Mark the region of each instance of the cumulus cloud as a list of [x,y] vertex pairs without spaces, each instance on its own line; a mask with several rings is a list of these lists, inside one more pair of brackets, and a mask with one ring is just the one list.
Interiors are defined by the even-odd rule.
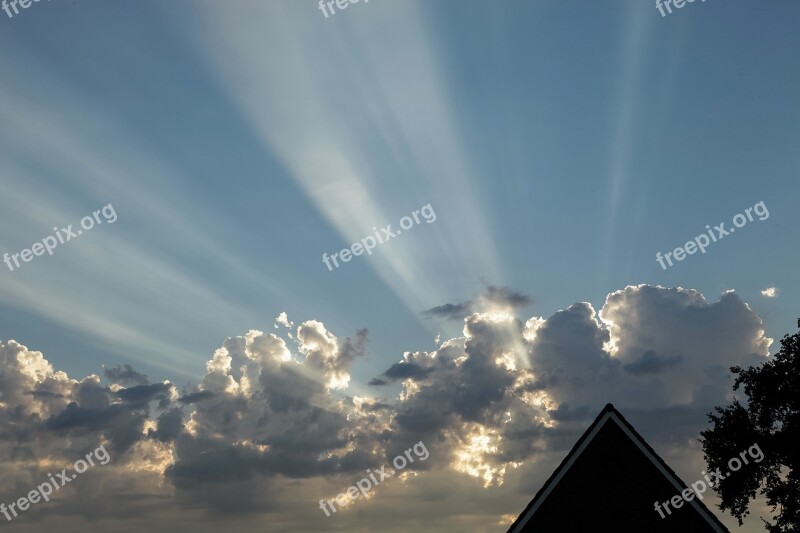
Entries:
[[778,293],[777,288],[774,287],[770,287],[766,289],[761,291],[762,296],[769,298],[773,298],[777,297]]
[[755,363],[767,356],[771,339],[765,338],[763,321],[732,291],[713,303],[695,290],[638,285],[610,293],[600,310],[583,301],[545,317],[520,318],[515,314],[531,300],[512,290],[488,286],[486,293],[470,301],[461,336],[445,340],[433,351],[409,351],[373,380],[373,384],[399,382],[401,390],[395,399],[349,394],[352,367],[367,354],[368,331],[360,330],[350,337],[339,337],[315,319],[297,325],[279,317],[287,338],[254,330],[225,340],[207,361],[205,374],[196,386],[179,388],[167,381],[152,383],[129,366],[104,369],[106,384],[96,374],[77,380],[55,370],[43,355],[12,340],[0,345],[0,461],[0,489],[7,500],[24,493],[56,465],[66,465],[102,443],[108,447],[113,462],[86,479],[64,493],[63,501],[77,502],[81,490],[92,492],[96,505],[44,506],[43,513],[70,514],[104,521],[125,513],[141,517],[169,514],[176,522],[200,515],[248,517],[266,513],[292,531],[318,530],[324,515],[316,509],[319,498],[330,498],[421,440],[431,456],[406,467],[402,479],[380,485],[369,500],[356,503],[357,512],[336,515],[343,527],[365,531],[364,517],[383,515],[387,530],[404,530],[409,517],[393,514],[386,501],[402,498],[412,502],[431,530],[462,511],[464,497],[480,503],[486,515],[471,522],[473,529],[487,528],[520,510],[603,405],[610,401],[628,415],[657,448],[683,450],[705,425],[705,413],[727,399],[731,383],[728,367]]
[[287,313],[281,312],[275,320],[274,326],[277,330],[279,324],[280,325],[286,328],[292,328],[295,324],[288,319]]

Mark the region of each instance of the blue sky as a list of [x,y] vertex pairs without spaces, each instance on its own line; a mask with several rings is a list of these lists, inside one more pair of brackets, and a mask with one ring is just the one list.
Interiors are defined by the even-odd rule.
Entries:
[[[4,250],[16,251],[109,202],[120,213],[117,224],[3,277],[2,337],[21,338],[51,354],[67,369],[85,373],[111,358],[149,368],[166,364],[174,379],[198,377],[203,361],[220,340],[243,328],[265,328],[281,310],[298,320],[313,314],[341,331],[370,328],[373,354],[364,376],[410,346],[427,349],[441,325],[420,320],[420,311],[479,291],[482,278],[532,294],[536,313],[547,314],[578,300],[601,304],[606,293],[634,282],[693,287],[712,294],[733,287],[771,317],[770,333],[781,334],[794,324],[792,272],[799,252],[786,245],[797,215],[791,204],[796,185],[798,113],[797,9],[788,1],[768,9],[754,3],[688,5],[664,19],[647,3],[505,2],[501,8],[486,3],[360,4],[327,19],[301,2],[271,2],[268,17],[248,20],[241,11],[203,2],[89,3],[35,5],[3,24],[4,110],[23,123],[3,129]],[[319,259],[430,202],[438,221],[330,273]],[[772,217],[664,272],[654,258],[763,199]],[[70,314],[95,315],[130,332],[130,341],[102,334],[102,327],[75,327]],[[782,298],[759,302],[758,290],[778,285]],[[415,295],[408,285],[422,276],[429,291]],[[399,279],[391,263],[402,263],[410,279]],[[330,151],[344,161],[314,163]],[[116,245],[137,256],[111,258]],[[168,364],[153,342],[173,351]],[[340,184],[334,197],[324,187]]]
[[[352,367],[349,394],[377,394],[365,384],[410,351],[437,349],[434,339],[461,336],[464,323],[427,317],[424,310],[473,298],[491,285],[527,294],[533,301],[525,315],[547,317],[580,301],[601,309],[609,293],[639,284],[696,289],[713,303],[730,288],[763,320],[768,338],[794,331],[798,312],[796,231],[800,127],[800,6],[790,0],[693,3],[663,18],[651,2],[380,0],[357,4],[326,19],[311,0],[123,2],[82,1],[36,3],[10,20],[0,11],[0,252],[15,253],[110,203],[119,217],[14,270],[0,272],[0,337],[43,352],[53,366],[72,375],[102,374],[101,365],[129,364],[146,375],[180,384],[201,382],[209,359],[225,340],[256,328],[270,334],[281,311],[297,324],[313,318],[342,338],[369,329],[369,355]],[[438,217],[330,272],[320,260],[429,203]],[[770,214],[668,269],[661,269],[654,256],[671,250],[762,200]],[[777,299],[760,295],[767,287],[777,287]]]

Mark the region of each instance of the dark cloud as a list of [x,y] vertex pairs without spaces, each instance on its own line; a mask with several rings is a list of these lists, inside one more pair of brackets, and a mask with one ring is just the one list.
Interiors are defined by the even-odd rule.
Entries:
[[186,394],[178,399],[179,402],[185,404],[197,403],[214,397],[215,393],[211,391],[199,391],[187,394]]
[[87,408],[81,407],[73,401],[60,413],[52,417],[46,421],[46,428],[51,431],[78,436],[92,434],[108,437],[112,450],[116,453],[121,453],[130,449],[135,443],[143,438],[142,430],[148,416],[145,411],[134,411],[121,404],[115,404],[101,409]]
[[137,385],[145,385],[149,383],[148,377],[145,375],[135,371],[130,365],[126,364],[123,366],[117,365],[111,368],[103,367],[103,371],[106,378],[115,383]]
[[124,407],[120,405],[116,405],[103,409],[93,409],[80,407],[77,403],[71,401],[63,411],[47,420],[46,425],[47,428],[55,431],[67,431],[80,428],[90,430],[104,429],[110,427],[110,423],[122,413],[126,411]]
[[484,282],[486,288],[484,292],[470,300],[458,303],[447,303],[427,310],[422,313],[430,318],[443,318],[449,320],[461,320],[474,313],[496,307],[515,309],[523,308],[533,303],[532,299],[522,293],[506,287],[500,287]]
[[186,437],[178,441],[178,451],[180,459],[168,467],[165,474],[174,484],[178,489],[191,489],[197,484],[211,482],[218,484],[234,480],[247,480],[260,473],[266,473],[265,454],[250,447],[223,442],[215,439],[193,439]]
[[116,392],[115,395],[125,402],[134,406],[143,407],[152,401],[159,400],[160,407],[164,408],[169,402],[169,395],[174,385],[163,383],[155,383],[148,385],[142,385],[121,389]]
[[410,378],[421,379],[434,371],[434,368],[425,368],[412,362],[400,362],[393,365],[381,375],[387,379],[375,378],[369,383],[372,385],[383,385],[389,382]]
[[642,355],[640,359],[634,361],[623,365],[623,369],[628,372],[635,375],[654,374],[661,372],[669,368],[677,366],[681,362],[682,357],[678,355],[668,356],[663,356],[658,354],[652,350],[648,350]]
[[434,307],[425,311],[424,314],[431,317],[435,317],[444,318],[450,320],[461,320],[472,313],[472,302],[462,302],[457,304],[449,303]]
[[183,430],[183,413],[181,409],[177,408],[172,409],[163,413],[158,417],[156,430],[149,430],[148,435],[149,436],[162,442],[168,442],[177,439]]
[[487,289],[482,298],[492,303],[507,306],[515,309],[527,307],[533,303],[533,300],[528,296],[520,292],[511,289],[507,287],[498,287],[487,283]]
[[366,356],[367,352],[368,332],[367,328],[364,328],[357,331],[356,336],[354,340],[348,337],[339,343],[339,359],[343,365],[348,366],[357,358]]
[[297,366],[288,365],[275,368],[270,372],[265,372],[261,374],[260,382],[264,391],[265,400],[271,409],[279,413],[285,413],[291,411],[299,411],[308,409],[314,399],[324,397],[326,391],[322,378],[316,379],[310,376]]

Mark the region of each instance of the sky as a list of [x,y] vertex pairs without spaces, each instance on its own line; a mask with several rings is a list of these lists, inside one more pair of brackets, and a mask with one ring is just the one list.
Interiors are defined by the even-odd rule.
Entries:
[[[0,528],[25,532],[57,525],[64,531],[172,531],[178,524],[209,532],[227,524],[239,531],[452,531],[505,531],[606,403],[612,402],[687,483],[705,468],[697,439],[710,409],[732,400],[730,366],[766,362],[783,335],[796,331],[800,250],[790,244],[800,219],[797,205],[800,126],[800,5],[791,0],[690,3],[663,16],[652,2],[371,0],[323,12],[313,0],[77,1],[34,2],[11,17],[0,10],[0,226],[0,436],[0,501],[9,502],[102,444],[112,459],[88,470],[50,501],[38,503]],[[318,506],[418,442],[429,454],[330,517]],[[760,531],[768,510],[757,504],[743,527],[716,510],[732,531]]]

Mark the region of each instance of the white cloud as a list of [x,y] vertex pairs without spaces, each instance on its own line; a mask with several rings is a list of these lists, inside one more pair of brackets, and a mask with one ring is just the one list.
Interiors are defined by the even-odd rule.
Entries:
[[[464,319],[463,336],[444,340],[435,351],[408,351],[376,379],[375,383],[401,382],[401,392],[393,401],[370,395],[347,396],[352,365],[366,353],[366,329],[349,338],[338,337],[317,320],[303,321],[290,341],[255,330],[227,339],[212,355],[201,383],[180,393],[170,382],[153,383],[130,367],[107,369],[110,386],[93,374],[78,381],[54,370],[44,355],[12,341],[0,345],[0,430],[6,437],[0,442],[1,494],[21,493],[45,476],[48,465],[71,462],[88,448],[106,442],[113,461],[62,494],[59,504],[40,507],[74,525],[73,512],[111,525],[119,513],[169,523],[189,523],[200,532],[213,527],[196,511],[198,505],[210,516],[236,512],[236,524],[243,527],[261,513],[297,532],[329,528],[317,500],[339,492],[418,441],[424,442],[431,456],[407,469],[418,474],[377,487],[372,498],[336,515],[338,524],[351,531],[368,531],[379,519],[385,531],[403,531],[409,524],[407,513],[396,513],[397,501],[414,507],[414,522],[427,531],[446,531],[467,501],[483,511],[466,519],[472,530],[491,529],[505,515],[519,512],[603,405],[610,401],[629,416],[656,449],[678,459],[677,469],[698,463],[698,451],[685,445],[697,438],[713,405],[726,403],[732,382],[727,367],[755,363],[766,357],[771,339],[765,338],[763,321],[733,292],[711,303],[698,291],[638,285],[610,293],[599,312],[587,303],[577,303],[548,317],[520,319],[510,312],[475,312]],[[80,499],[89,493],[92,506]]]

